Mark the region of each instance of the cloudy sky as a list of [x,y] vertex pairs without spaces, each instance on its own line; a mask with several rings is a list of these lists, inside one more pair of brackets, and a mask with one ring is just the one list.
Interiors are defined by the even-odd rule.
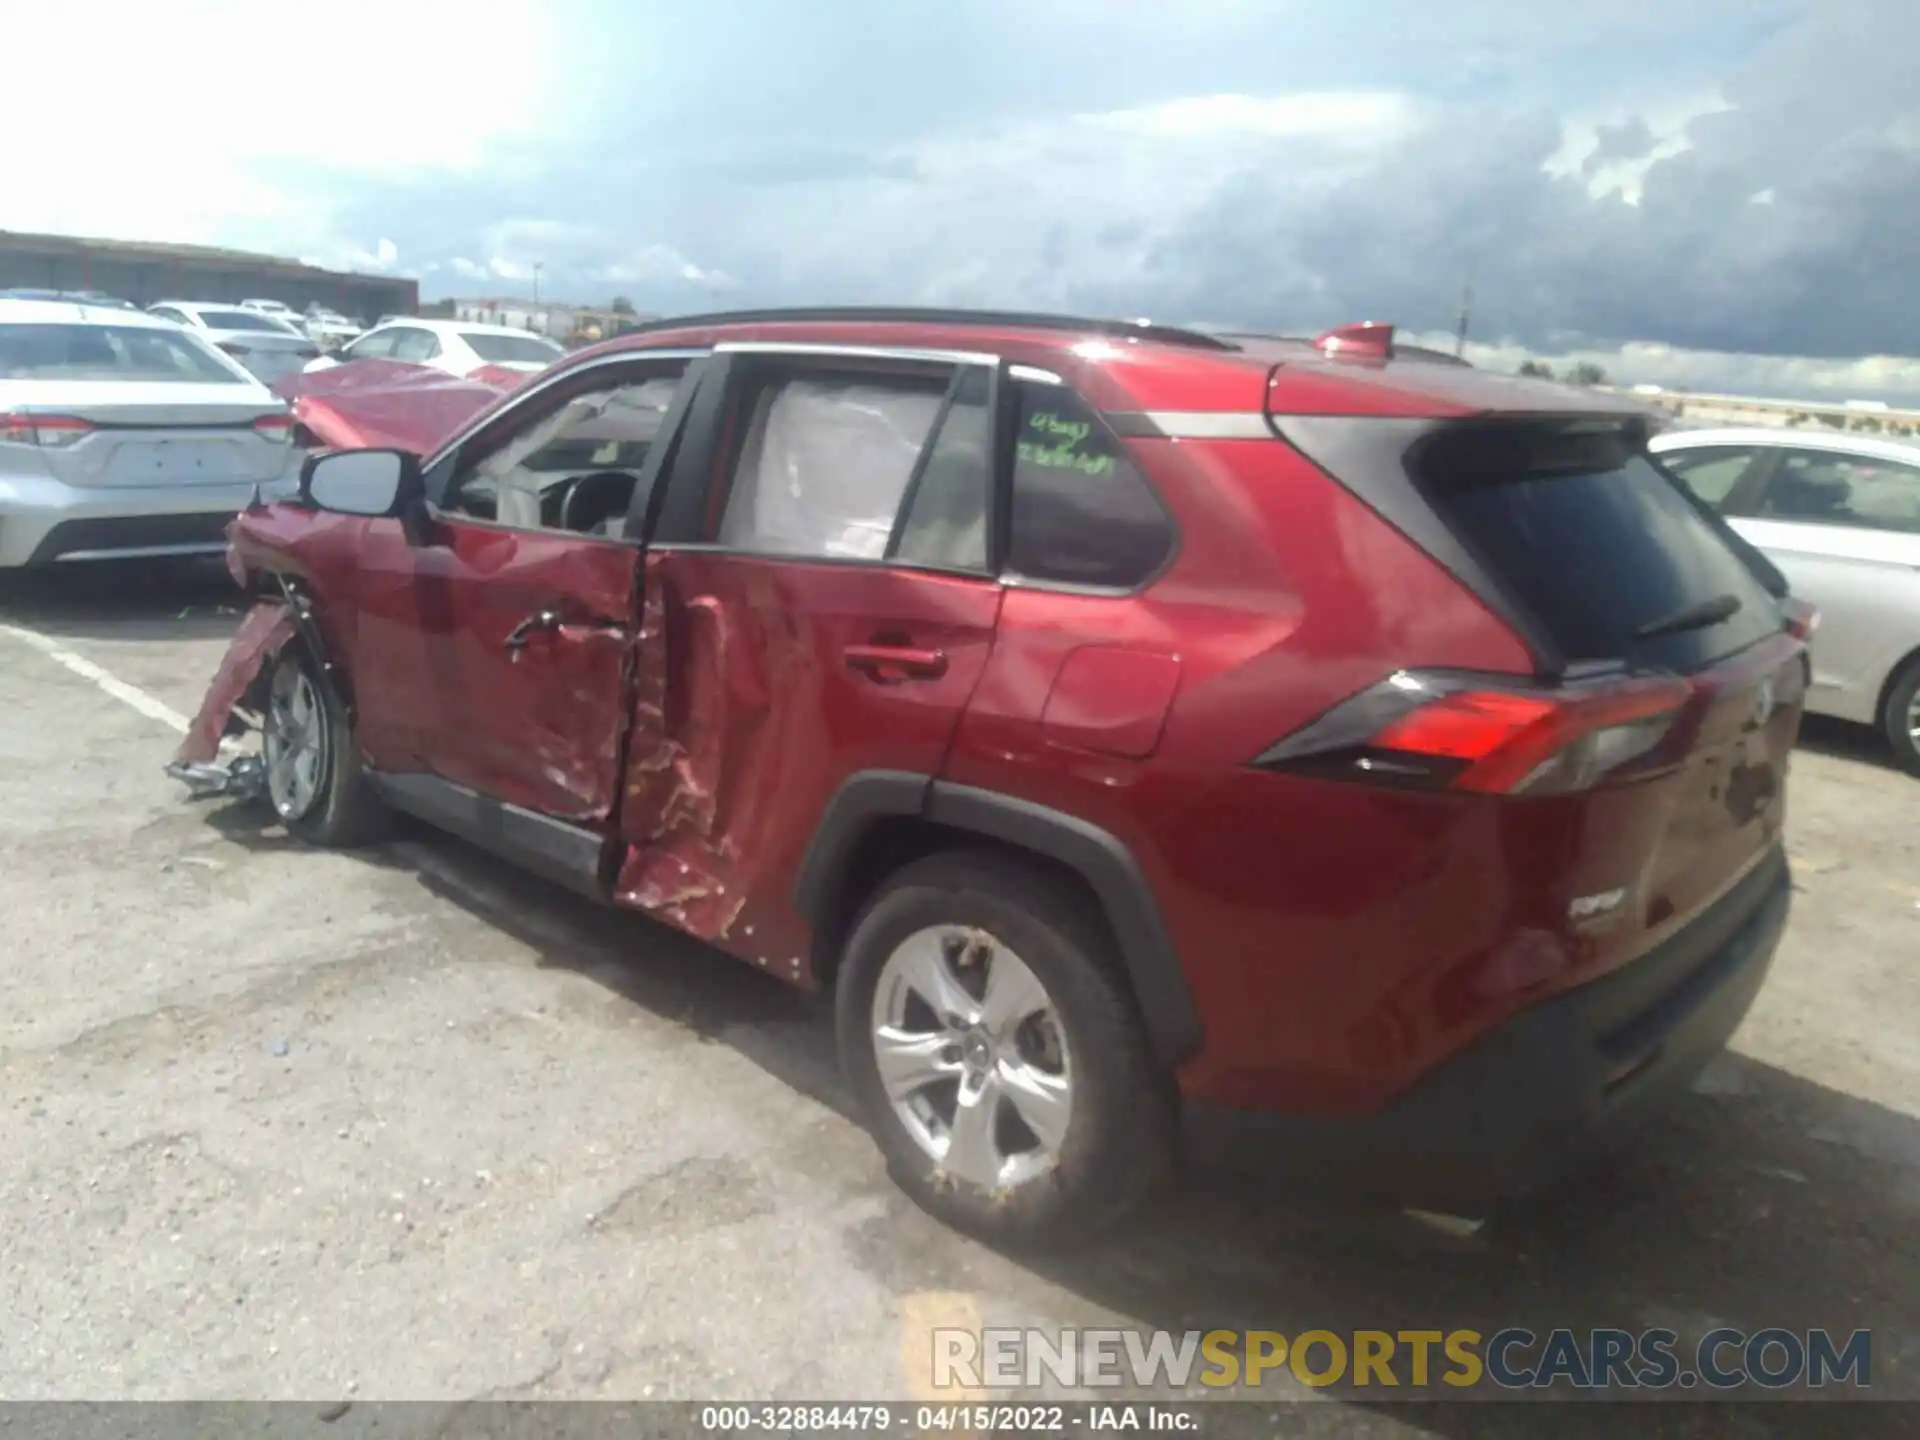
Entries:
[[705,0],[330,0],[326,6],[187,0],[151,5],[5,3],[9,53],[63,55],[85,34],[85,66],[8,67],[8,114],[40,116],[42,142],[10,144],[0,228],[217,243],[420,277],[424,295],[528,293],[589,300],[628,295],[641,310],[864,301],[1042,307],[1296,330],[1362,318],[1389,319],[1416,333],[1450,331],[1470,279],[1477,360],[1510,366],[1527,354],[1600,357],[1617,378],[1787,394],[1920,398],[1920,0]]

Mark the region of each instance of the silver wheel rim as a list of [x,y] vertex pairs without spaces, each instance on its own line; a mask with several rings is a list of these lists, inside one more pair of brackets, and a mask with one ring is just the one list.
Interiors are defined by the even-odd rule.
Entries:
[[1909,739],[1916,749],[1920,749],[1920,690],[1916,690],[1908,705],[1906,719],[1907,728]]
[[325,713],[315,686],[303,668],[288,664],[276,672],[272,684],[264,731],[263,750],[269,798],[282,819],[298,820],[311,811],[319,795],[328,756],[328,738]]
[[986,932],[973,927],[939,926],[921,930],[903,940],[883,965],[872,1006],[871,1035],[880,1082],[900,1123],[923,1152],[954,1178],[988,1190],[1005,1190],[1031,1180],[1054,1167],[1071,1123],[1073,1100],[1071,1059],[1056,1008],[1042,984],[1020,957]]

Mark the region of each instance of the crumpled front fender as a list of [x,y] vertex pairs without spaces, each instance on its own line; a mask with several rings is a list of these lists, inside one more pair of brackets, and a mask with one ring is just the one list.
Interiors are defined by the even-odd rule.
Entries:
[[191,725],[172,762],[175,766],[208,764],[215,759],[232,713],[259,675],[298,632],[290,605],[282,599],[257,602],[237,630]]

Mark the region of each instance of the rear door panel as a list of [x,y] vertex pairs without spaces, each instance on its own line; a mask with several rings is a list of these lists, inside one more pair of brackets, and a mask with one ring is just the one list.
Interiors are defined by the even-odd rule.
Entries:
[[[883,558],[830,559],[803,553],[759,554],[717,546],[733,452],[742,445],[743,365],[716,363],[709,391],[699,396],[647,567],[634,716],[619,827],[628,852],[617,882],[617,898],[795,980],[806,979],[809,930],[793,899],[794,877],[822,816],[845,781],[864,770],[930,777],[939,773],[993,643],[1003,588],[992,575],[919,568]],[[796,467],[827,465],[818,449],[802,443],[793,450]],[[847,477],[837,472],[811,481],[831,487]]]
[[[799,934],[791,900],[792,878],[823,813],[845,779],[863,770],[937,774],[991,646],[1002,589],[994,580],[701,551],[661,550],[650,556],[639,668],[640,690],[620,828],[633,853],[619,881],[619,898],[708,939],[746,941],[743,923],[792,952]],[[855,667],[861,648],[878,643],[937,654],[938,672],[896,678]]]

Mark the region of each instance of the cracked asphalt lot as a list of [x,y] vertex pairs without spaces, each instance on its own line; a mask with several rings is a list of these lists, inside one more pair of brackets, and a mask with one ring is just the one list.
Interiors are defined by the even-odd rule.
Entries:
[[[932,1326],[990,1324],[1302,1329],[1618,1326],[1874,1329],[1874,1389],[1913,1396],[1920,1380],[1920,784],[1882,764],[1865,737],[1816,723],[1796,760],[1790,836],[1802,894],[1772,979],[1730,1054],[1633,1156],[1551,1205],[1501,1217],[1467,1240],[1407,1220],[1204,1175],[1109,1243],[1073,1256],[1011,1259],[946,1233],[901,1200],[843,1106],[823,1007],[645,920],[598,910],[423,829],[363,855],[318,854],[291,843],[261,810],[190,802],[160,771],[176,733],[0,629],[0,1155],[0,1397],[927,1398]],[[218,570],[99,571],[7,585],[0,622],[30,629],[185,715],[192,712],[238,615]],[[1463,1403],[1400,1411],[1353,1392],[1289,1412],[1314,1433],[1490,1433],[1488,1407]]]

